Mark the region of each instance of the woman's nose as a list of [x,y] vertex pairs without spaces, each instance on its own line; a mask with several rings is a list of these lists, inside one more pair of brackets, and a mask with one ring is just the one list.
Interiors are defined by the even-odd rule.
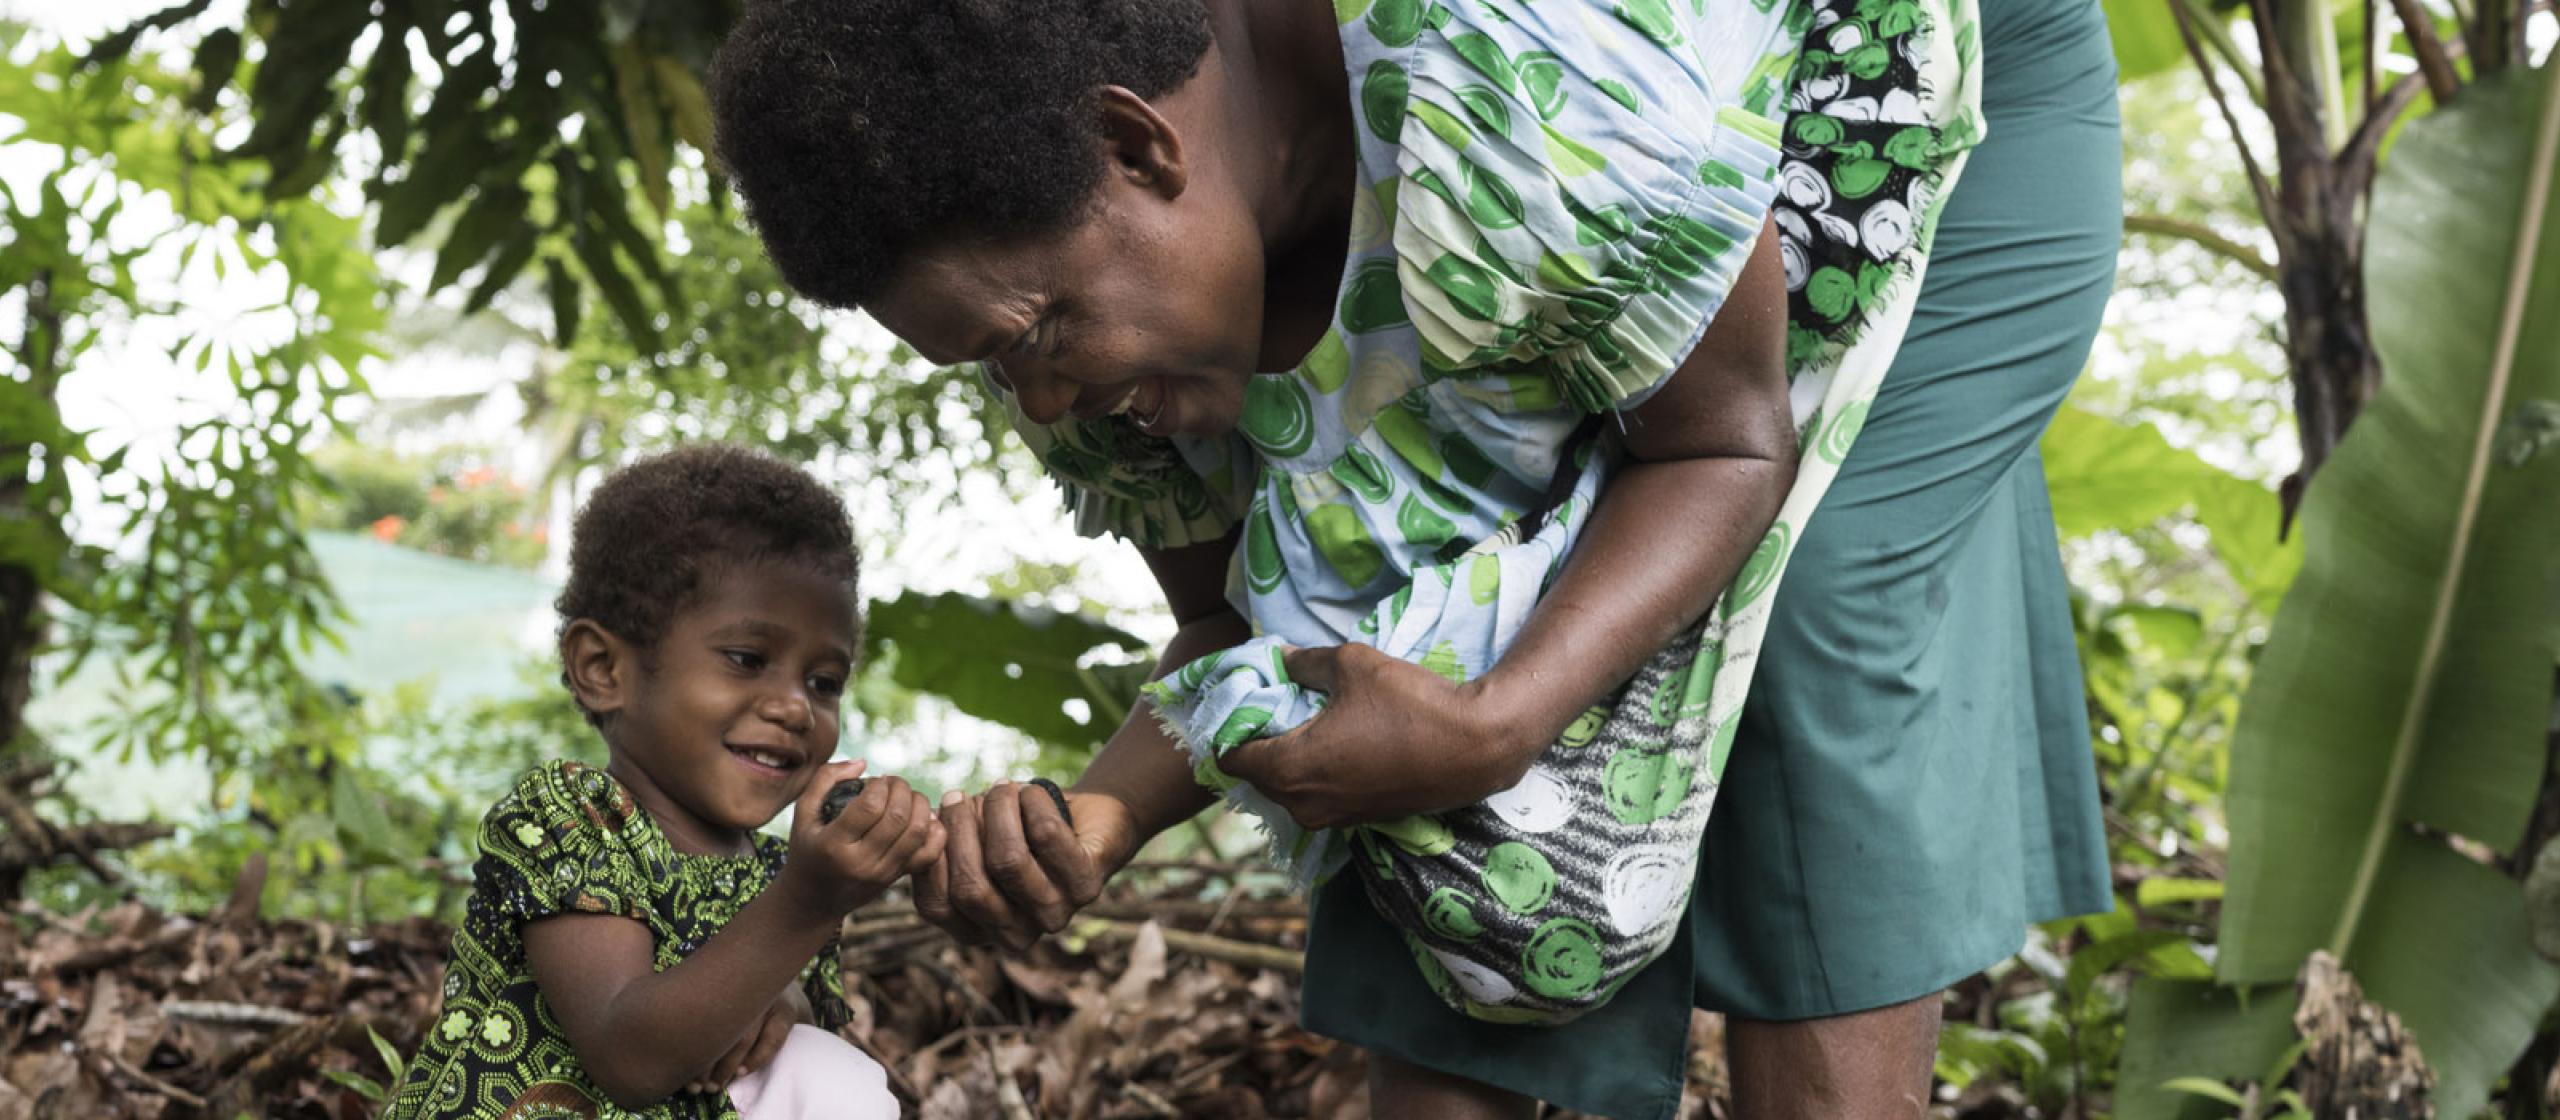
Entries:
[[1082,387],[1044,367],[1032,362],[998,364],[995,380],[1009,388],[1015,396],[1017,404],[1027,419],[1042,425],[1054,424],[1067,417]]

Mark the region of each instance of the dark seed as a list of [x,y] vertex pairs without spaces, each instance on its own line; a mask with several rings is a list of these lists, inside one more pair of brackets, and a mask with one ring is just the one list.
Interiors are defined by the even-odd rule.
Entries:
[[849,803],[861,795],[865,787],[865,780],[857,777],[838,782],[829,790],[822,802],[819,813],[822,825],[832,823]]
[[1030,778],[1030,783],[1045,790],[1063,819],[1072,827],[1072,817],[1065,794],[1057,784],[1047,778]]

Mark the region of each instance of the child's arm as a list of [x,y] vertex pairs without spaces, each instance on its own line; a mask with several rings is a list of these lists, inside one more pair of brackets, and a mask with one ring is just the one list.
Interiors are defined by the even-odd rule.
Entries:
[[789,857],[780,876],[696,952],[663,973],[653,971],[654,943],[648,927],[624,917],[564,914],[532,923],[524,931],[528,963],[539,988],[593,1083],[624,1108],[646,1108],[706,1074],[751,1029],[837,930],[844,914],[879,894],[889,883],[939,858],[943,831],[926,801],[898,778],[875,778],[833,823],[819,824],[818,806],[830,786],[859,772],[860,762],[822,767],[795,809]]

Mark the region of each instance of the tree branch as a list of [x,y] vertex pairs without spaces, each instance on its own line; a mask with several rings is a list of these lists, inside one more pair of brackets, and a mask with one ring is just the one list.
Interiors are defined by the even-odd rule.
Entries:
[[[2264,104],[2265,93],[2261,79],[2247,58],[2243,56],[2223,20],[2200,6],[2199,0],[2169,0],[2174,14],[2181,14],[2194,21],[2196,30],[2222,61],[2238,78],[2250,96],[2252,104]],[[2200,57],[2197,62],[2201,69],[2206,65]]]
[[2392,0],[2393,8],[2406,33],[2432,95],[2440,105],[2459,92],[2460,82],[2431,21],[2416,0]]
[[2239,264],[2255,275],[2271,283],[2280,280],[2277,266],[2260,255],[2256,249],[2225,236],[2202,224],[2157,214],[2127,213],[2123,220],[2126,233],[2183,240]]
[[[2246,136],[2219,82],[2216,68],[2208,57],[2198,35],[2198,25],[2211,22],[2191,10],[2195,0],[2172,0],[2171,8],[2185,45],[2203,77],[2212,100],[2225,121],[2241,159],[2262,217],[2277,234],[2281,248],[2283,236],[2280,213],[2274,191],[2248,144]],[[2235,66],[2235,72],[2242,74],[2245,82],[2250,73],[2244,68]],[[2263,103],[2263,87],[2253,90]]]

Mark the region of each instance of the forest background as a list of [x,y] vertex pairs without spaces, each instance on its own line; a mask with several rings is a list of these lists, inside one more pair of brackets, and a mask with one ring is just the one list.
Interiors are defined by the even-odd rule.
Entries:
[[[601,751],[558,691],[546,646],[569,509],[616,462],[689,440],[750,442],[809,465],[848,496],[865,553],[871,630],[844,749],[937,789],[1030,774],[1069,778],[1123,713],[1167,620],[1132,552],[1072,537],[1038,469],[961,372],[927,366],[858,316],[823,313],[786,293],[710,165],[702,72],[736,5],[675,0],[195,0],[0,6],[0,891],[13,907],[0,949],[0,1115],[362,1115],[431,1007],[440,924],[457,916],[477,816],[523,765]],[[2128,230],[2117,293],[2088,373],[2043,444],[2068,567],[2119,896],[2116,912],[2035,929],[2022,953],[1950,998],[1937,1106],[1943,1116],[2332,1116],[2362,1092],[2459,1116],[2560,1114],[2560,453],[2560,86],[2546,63],[2560,28],[2546,0],[2108,0],[2122,76]],[[1351,1058],[1286,1029],[1298,926],[1243,829],[1212,816],[1163,840],[1108,914],[1021,962],[931,947],[888,911],[866,917],[898,963],[872,973],[875,1046],[904,1054],[902,1091],[945,1115],[1234,1115],[1355,1115]],[[1161,983],[1225,992],[1233,1030],[1173,1042],[1131,1002]],[[1701,1018],[1689,1112],[1723,1115],[1711,1021]],[[207,961],[283,969],[215,993]],[[1408,0],[1335,0],[1344,21]],[[1201,1074],[1182,1049],[1245,1053]]]

